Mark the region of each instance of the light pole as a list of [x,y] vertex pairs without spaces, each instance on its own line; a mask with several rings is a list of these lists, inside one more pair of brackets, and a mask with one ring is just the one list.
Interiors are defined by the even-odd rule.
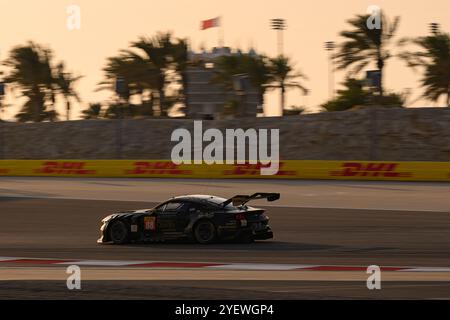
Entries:
[[[4,155],[5,151],[4,142],[5,144],[4,131],[2,121],[0,118],[0,159],[4,159],[5,157]],[[2,116],[3,110],[3,100],[5,92],[5,87],[4,83],[0,82],[0,113]]]
[[334,73],[333,56],[334,50],[336,47],[335,42],[331,41],[327,41],[329,42],[325,42],[325,48],[329,53],[329,92],[330,100],[334,98],[335,94],[334,89]]
[[128,89],[128,85],[123,78],[117,77],[115,84],[115,91],[117,95],[118,99],[118,115],[116,135],[116,153],[117,159],[121,159],[122,157],[123,142],[122,138],[123,130],[122,125],[123,127],[124,111],[124,106],[126,102],[124,101],[123,96]]
[[440,24],[438,23],[431,23],[429,24],[431,32],[434,35],[438,34],[440,29]]
[[277,33],[278,39],[278,54],[279,56],[283,56],[283,32],[286,28],[287,27],[285,19],[278,18],[276,19],[271,19],[271,25],[272,29],[278,31]]
[[3,100],[5,93],[5,84],[2,82],[0,82],[0,113],[2,113],[3,109]]

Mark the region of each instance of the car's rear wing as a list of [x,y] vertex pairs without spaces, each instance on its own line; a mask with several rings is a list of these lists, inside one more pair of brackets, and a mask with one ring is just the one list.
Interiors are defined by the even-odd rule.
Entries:
[[236,207],[241,206],[251,201],[255,200],[266,199],[270,202],[273,202],[279,200],[281,195],[278,193],[256,193],[250,196],[246,195],[239,195],[232,197],[234,198],[229,199],[222,204],[224,207],[230,204],[231,203]]

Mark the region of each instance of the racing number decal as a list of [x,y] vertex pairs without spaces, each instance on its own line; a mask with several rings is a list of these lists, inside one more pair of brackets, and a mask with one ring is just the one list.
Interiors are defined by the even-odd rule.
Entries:
[[157,230],[156,229],[156,218],[154,217],[145,217],[144,220],[144,230],[153,231]]

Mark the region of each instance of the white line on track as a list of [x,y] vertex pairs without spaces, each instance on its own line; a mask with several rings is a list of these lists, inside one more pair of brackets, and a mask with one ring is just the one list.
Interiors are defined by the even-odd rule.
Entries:
[[[285,264],[246,263],[224,263],[202,262],[182,262],[168,261],[164,262],[152,261],[127,261],[89,260],[73,259],[75,260],[59,259],[25,258],[9,257],[0,257],[0,262],[7,264],[13,264],[35,266],[41,267],[45,265],[61,266],[72,265],[96,267],[123,267],[149,269],[183,269],[187,270],[200,269],[204,270],[245,271],[330,271],[363,271],[368,267],[362,266],[324,265],[307,265]],[[450,272],[450,268],[446,267],[397,267],[383,266],[382,270],[397,272],[418,272],[423,273]]]
[[136,264],[140,264],[153,263],[149,261],[112,261],[90,260],[81,260],[79,261],[77,260],[75,261],[57,263],[54,265],[67,265],[88,266],[106,266],[104,267],[113,266],[111,267],[118,266],[116,267],[124,266],[128,266]]

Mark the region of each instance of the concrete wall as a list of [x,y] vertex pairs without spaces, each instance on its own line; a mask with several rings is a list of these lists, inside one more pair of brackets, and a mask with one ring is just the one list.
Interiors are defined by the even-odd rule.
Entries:
[[[300,117],[244,119],[235,120],[203,121],[204,129],[213,128],[225,129],[244,128],[255,128],[280,129],[280,151],[282,159],[315,160],[381,160],[404,161],[450,161],[450,109],[389,109],[373,108],[364,110],[306,115]],[[0,159],[170,159],[171,150],[174,145],[170,140],[172,131],[178,128],[193,129],[193,120],[169,120],[149,119],[114,121],[104,120],[30,124],[8,123],[0,123]]]

